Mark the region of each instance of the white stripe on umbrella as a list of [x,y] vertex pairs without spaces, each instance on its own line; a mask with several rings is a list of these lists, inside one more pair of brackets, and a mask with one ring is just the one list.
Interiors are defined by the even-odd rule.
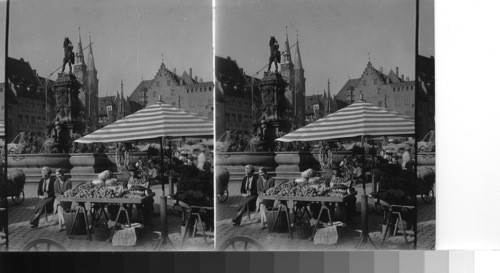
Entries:
[[277,139],[277,141],[289,142],[296,141],[311,141],[358,137],[359,136],[375,136],[398,135],[413,135],[415,131],[414,121],[410,117],[401,115],[396,112],[377,106],[363,100],[359,100],[349,106],[316,121],[306,126]]
[[0,120],[0,137],[5,137],[5,124],[3,120]]
[[81,143],[108,142],[116,142],[146,139],[152,139],[162,137],[210,137],[214,134],[212,121],[204,117],[201,117],[194,113],[188,112],[182,109],[160,102],[149,106],[116,122],[96,131],[75,141]]

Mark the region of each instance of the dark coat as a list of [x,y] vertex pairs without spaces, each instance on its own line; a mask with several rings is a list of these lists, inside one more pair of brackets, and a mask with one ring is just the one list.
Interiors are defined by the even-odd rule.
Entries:
[[[257,190],[257,184],[258,176],[255,174],[254,174],[251,179],[250,195],[252,196],[256,196],[258,195]],[[246,187],[247,177],[245,176],[242,180],[241,186],[240,190],[241,194],[245,194],[247,192]]]
[[[51,176],[49,180],[48,192],[48,197],[55,197],[54,187],[55,181],[55,177]],[[38,187],[38,194],[39,196],[43,196],[44,194],[43,188],[44,182],[45,181],[42,177],[42,179],[40,179]]]

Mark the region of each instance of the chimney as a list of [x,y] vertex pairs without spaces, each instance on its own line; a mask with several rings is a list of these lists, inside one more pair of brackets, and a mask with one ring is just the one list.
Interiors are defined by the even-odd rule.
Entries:
[[399,67],[396,67],[396,75],[399,76]]
[[192,68],[189,68],[189,75],[192,79]]
[[383,73],[383,67],[381,66],[379,70],[380,70],[381,73]]
[[409,77],[407,75],[406,80],[407,81],[409,81]]
[[401,78],[403,82],[404,80],[404,75],[402,73]]
[[198,78],[199,77],[195,76],[195,82],[198,82]]
[[200,76],[200,82],[203,83],[203,80]]
[[243,68],[240,68],[240,74],[243,75],[244,75],[244,71]]

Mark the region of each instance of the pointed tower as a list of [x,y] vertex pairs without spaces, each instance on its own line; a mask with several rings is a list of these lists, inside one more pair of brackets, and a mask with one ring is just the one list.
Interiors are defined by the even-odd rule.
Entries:
[[78,97],[82,105],[82,116],[87,117],[88,93],[88,86],[85,82],[87,81],[88,76],[87,71],[87,67],[85,63],[81,39],[80,28],[78,28],[79,34],[79,39],[77,47],[77,51],[75,55],[75,63],[73,67],[74,74],[76,78],[81,85],[79,90]]
[[123,91],[123,80],[121,80],[121,87],[120,102],[119,113],[120,119],[125,117],[125,99]]
[[331,106],[332,108],[331,102],[331,98],[330,85],[330,81],[328,77],[328,87],[327,108],[326,115],[329,115],[331,112]]
[[90,129],[93,131],[97,129],[98,115],[98,83],[99,81],[97,77],[97,71],[95,67],[94,56],[93,54],[91,37],[89,34],[89,39],[90,43],[89,48],[89,53],[87,61],[87,70],[88,78],[87,82],[88,92],[88,105],[86,106],[87,110],[87,116],[89,121]]
[[296,54],[294,64],[295,64],[294,69],[294,81],[295,93],[295,116],[298,123],[299,128],[305,126],[305,85],[304,70],[302,66],[301,56],[299,46],[298,33],[296,36],[297,41],[296,44]]

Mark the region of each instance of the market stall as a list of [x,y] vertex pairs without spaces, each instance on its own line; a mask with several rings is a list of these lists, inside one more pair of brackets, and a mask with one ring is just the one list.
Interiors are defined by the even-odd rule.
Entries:
[[[191,137],[213,137],[213,121],[182,109],[174,107],[161,101],[160,101],[145,108],[120,120],[81,138],[75,141],[81,143],[87,143],[102,142],[106,143],[153,139],[158,139],[160,146],[160,157],[161,161],[159,170],[162,189],[162,195],[160,199],[161,230],[167,240],[166,211],[167,201],[165,193],[164,162],[165,162],[163,145],[165,139],[171,140],[176,138]],[[172,181],[171,173],[172,167],[169,171],[170,188],[169,193],[172,196],[174,188]],[[172,155],[170,154],[170,160]]]
[[[320,141],[351,138],[361,138],[361,143],[365,143],[368,137],[403,135],[415,136],[415,126],[413,120],[382,107],[378,107],[361,99],[355,102],[349,106],[305,126],[282,137],[276,140],[285,142],[300,141]],[[368,197],[366,193],[366,177],[364,173],[365,159],[365,152],[362,148],[361,160],[363,175],[363,193],[361,197],[361,217],[363,229],[358,246],[368,241],[375,246],[371,240],[368,233]]]

